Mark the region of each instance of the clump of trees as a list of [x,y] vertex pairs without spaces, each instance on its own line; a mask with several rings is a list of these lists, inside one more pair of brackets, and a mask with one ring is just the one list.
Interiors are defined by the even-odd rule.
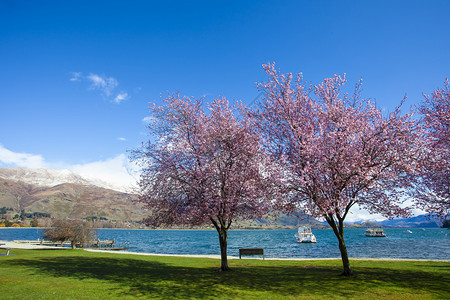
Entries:
[[4,215],[5,214],[9,211],[13,211],[13,209],[8,207],[1,207],[0,210],[0,215]]
[[63,243],[69,241],[73,250],[77,245],[82,246],[91,242],[97,239],[96,231],[92,228],[88,222],[77,220],[66,220],[56,219],[52,221],[52,228],[44,231],[43,236],[44,239],[48,239],[54,242],[59,242]]
[[39,223],[36,219],[32,219],[30,222],[30,226],[33,227],[39,227]]
[[427,98],[420,111],[424,116],[424,125],[410,113],[401,114],[402,101],[392,113],[385,115],[371,101],[361,97],[361,82],[357,83],[353,94],[344,93],[345,76],[333,76],[314,86],[306,83],[301,75],[280,74],[272,64],[263,65],[269,80],[258,85],[264,94],[257,109],[231,107],[226,99],[220,97],[204,107],[202,101],[173,95],[166,98],[161,106],[152,105],[152,123],[148,126],[152,138],[134,153],[133,158],[140,162],[143,170],[140,181],[140,201],[146,203],[151,216],[146,222],[155,226],[178,224],[200,225],[207,223],[213,224],[219,235],[222,261],[221,270],[228,270],[226,253],[228,229],[236,218],[251,219],[271,211],[286,212],[294,214],[300,210],[327,221],[337,238],[342,259],[344,276],[352,274],[344,237],[344,221],[352,208],[357,206],[374,213],[380,213],[387,217],[409,216],[413,207],[405,201],[412,190],[418,205],[441,214],[448,214],[449,168],[449,85]]

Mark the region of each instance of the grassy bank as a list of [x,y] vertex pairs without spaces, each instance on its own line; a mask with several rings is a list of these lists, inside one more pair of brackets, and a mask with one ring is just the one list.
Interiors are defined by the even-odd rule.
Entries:
[[171,299],[198,298],[223,298],[227,299],[258,298],[268,299],[287,298],[337,298],[446,299],[450,299],[450,263],[417,261],[413,262],[357,261],[351,262],[356,275],[348,278],[339,275],[341,271],[341,264],[339,260],[323,261],[289,261],[229,260],[232,271],[223,273],[217,272],[219,261],[212,259],[146,256],[87,252],[80,250],[53,251],[49,250],[12,250],[13,256],[0,256],[0,294],[2,299],[96,299],[167,298]]

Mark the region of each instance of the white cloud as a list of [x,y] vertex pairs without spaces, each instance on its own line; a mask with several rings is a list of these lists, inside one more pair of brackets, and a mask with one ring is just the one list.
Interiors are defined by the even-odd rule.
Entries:
[[155,122],[155,118],[151,116],[146,116],[148,117],[144,117],[142,120],[142,122],[148,124],[153,122],[154,120]]
[[103,96],[116,103],[119,104],[123,101],[129,98],[129,94],[125,91],[120,91],[113,99],[113,95],[115,90],[119,84],[119,83],[115,78],[97,74],[91,73],[85,77],[81,72],[71,72],[71,77],[68,81],[75,82],[84,82],[89,84],[88,89],[92,90],[96,90],[100,91]]
[[37,155],[26,153],[19,153],[11,151],[0,145],[0,162],[7,165],[11,165],[20,167],[31,168],[43,168],[47,167],[47,165],[44,160],[44,159],[41,155]]
[[[351,222],[355,222],[374,221],[374,222],[386,220],[387,218],[380,214],[374,214],[370,213],[364,209],[361,209],[356,203],[356,205],[352,207],[348,215],[347,216],[345,221],[350,223]],[[412,209],[412,214],[416,216],[426,214],[426,211],[425,211],[418,209]],[[408,199],[404,203],[399,206],[404,207],[414,207],[414,204],[412,200]]]
[[114,102],[118,104],[127,99],[128,97],[128,93],[123,91],[122,91],[115,97]]
[[71,73],[72,75],[72,77],[68,80],[73,81],[81,81],[82,73],[80,72],[73,72]]
[[121,154],[109,159],[102,161],[97,161],[89,163],[72,165],[61,163],[55,163],[47,162],[41,155],[37,155],[26,153],[17,153],[7,149],[0,144],[0,167],[21,167],[34,169],[39,168],[66,170],[72,171],[100,186],[111,188],[122,191],[134,191],[139,175],[137,166],[130,162],[125,154]]
[[135,166],[129,162],[128,158],[123,153],[113,158],[102,161],[98,161],[90,163],[73,165],[68,167],[68,169],[76,173],[89,180],[91,180],[100,184],[104,183],[112,187],[125,191],[135,188],[138,176],[137,170]]
[[118,82],[115,78],[111,77],[102,76],[95,74],[90,73],[86,78],[91,82],[91,89],[96,89],[100,90],[107,96],[111,96],[113,90],[117,87],[118,83]]
[[365,210],[358,207],[358,205],[354,205],[349,212],[346,217],[345,222],[354,222],[375,221],[381,221],[387,219],[380,214],[372,214]]
[[127,141],[127,139],[123,137],[118,137],[117,140],[120,141]]
[[89,80],[92,82],[93,87],[98,87],[100,88],[105,86],[106,85],[106,81],[100,76],[96,74],[92,74],[92,73],[88,75],[87,78]]

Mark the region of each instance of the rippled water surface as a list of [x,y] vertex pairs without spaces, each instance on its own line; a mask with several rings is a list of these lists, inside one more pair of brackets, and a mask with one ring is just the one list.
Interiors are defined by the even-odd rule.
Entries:
[[[345,234],[346,246],[351,257],[430,259],[450,259],[450,230],[442,229],[424,229],[387,228],[383,230],[387,236],[386,238],[372,238],[364,236],[365,229],[346,229]],[[98,233],[100,239],[115,239],[117,243],[129,243],[129,251],[136,252],[170,254],[196,254],[213,255],[220,254],[218,235],[215,230],[140,230],[118,229],[100,229]],[[296,230],[230,230],[228,240],[228,255],[238,256],[238,249],[251,247],[264,248],[266,257],[313,258],[329,258],[340,257],[337,239],[331,230],[324,229],[320,230],[313,230],[318,242],[314,244],[298,244],[294,237]],[[35,240],[42,237],[42,230],[29,228],[6,228],[0,230],[0,240]]]

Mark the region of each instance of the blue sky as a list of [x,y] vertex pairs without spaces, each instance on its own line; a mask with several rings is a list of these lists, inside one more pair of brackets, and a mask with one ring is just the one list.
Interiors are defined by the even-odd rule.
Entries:
[[259,94],[255,84],[266,79],[261,64],[274,61],[282,72],[303,73],[306,80],[315,83],[333,75],[346,73],[351,86],[363,76],[363,96],[376,99],[377,105],[386,111],[392,110],[407,93],[406,110],[423,99],[422,95],[442,86],[445,78],[450,76],[450,17],[450,1],[154,1],[0,1],[0,167],[38,167],[78,169],[104,176],[116,174],[118,179],[127,166],[127,150],[137,148],[146,138],[145,118],[148,114],[148,101],[159,101],[161,94],[179,91],[184,95],[199,97],[207,94],[209,101],[220,95],[250,103]]

